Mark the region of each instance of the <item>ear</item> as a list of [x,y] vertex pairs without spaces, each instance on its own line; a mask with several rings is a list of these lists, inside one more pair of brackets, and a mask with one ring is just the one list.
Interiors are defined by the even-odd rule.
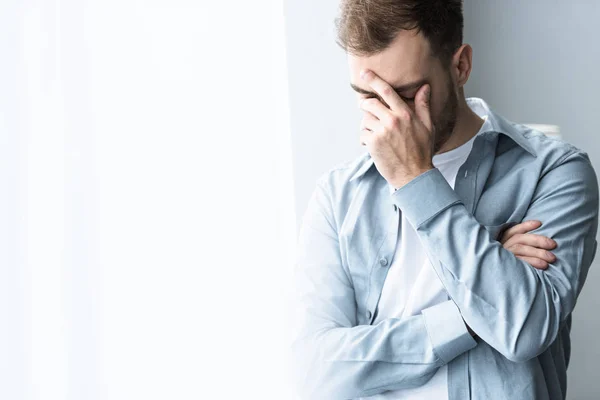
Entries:
[[451,68],[454,76],[455,76],[458,88],[462,88],[467,82],[469,78],[472,68],[472,47],[467,44],[463,44],[455,53],[452,58],[451,64]]

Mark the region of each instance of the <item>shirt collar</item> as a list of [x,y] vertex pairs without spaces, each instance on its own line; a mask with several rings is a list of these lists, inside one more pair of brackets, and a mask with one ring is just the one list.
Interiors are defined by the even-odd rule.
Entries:
[[[473,97],[466,99],[467,104],[478,116],[482,117],[487,116],[487,121],[484,127],[490,127],[490,131],[499,134],[503,134],[511,139],[533,156],[536,157],[536,153],[532,146],[523,133],[529,129],[525,126],[513,123],[492,111],[487,103],[479,98]],[[365,174],[375,163],[368,152],[361,159],[359,163],[360,167],[350,179],[350,182]]]

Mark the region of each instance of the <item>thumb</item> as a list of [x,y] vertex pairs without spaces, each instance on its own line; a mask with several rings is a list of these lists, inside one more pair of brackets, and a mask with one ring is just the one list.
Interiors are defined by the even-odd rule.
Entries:
[[431,89],[429,84],[425,84],[420,88],[415,97],[415,111],[417,116],[431,133],[433,126],[432,125],[430,113],[430,99]]

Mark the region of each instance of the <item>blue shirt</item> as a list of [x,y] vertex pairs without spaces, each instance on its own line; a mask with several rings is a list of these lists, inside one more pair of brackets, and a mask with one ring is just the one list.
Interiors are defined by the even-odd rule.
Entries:
[[[566,395],[566,371],[569,363],[571,315],[595,254],[598,219],[598,182],[587,154],[573,146],[507,120],[493,112],[482,99],[470,98],[466,102],[481,117],[487,115],[491,129],[476,136],[470,155],[459,170],[453,190],[437,168],[425,172],[392,193],[368,153],[332,168],[319,178],[302,220],[294,276],[297,325],[291,347],[293,377],[299,393],[310,399],[353,399],[396,389],[419,386],[428,381],[440,366],[448,364],[448,400],[564,399]],[[419,315],[403,318],[387,318],[373,325],[383,284],[398,241],[399,212],[403,214],[417,231],[432,265],[451,299],[423,310]],[[533,232],[554,239],[558,245],[552,251],[558,259],[545,270],[538,270],[516,257],[497,240],[503,231],[514,224],[535,219],[543,224]],[[468,333],[465,323],[478,335],[474,338]]]

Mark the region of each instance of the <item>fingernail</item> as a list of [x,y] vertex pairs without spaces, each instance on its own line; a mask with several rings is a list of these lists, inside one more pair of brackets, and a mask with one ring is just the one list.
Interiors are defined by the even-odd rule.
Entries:
[[368,72],[370,71],[367,70],[363,70],[360,72],[360,76],[363,80],[364,79],[368,76]]

